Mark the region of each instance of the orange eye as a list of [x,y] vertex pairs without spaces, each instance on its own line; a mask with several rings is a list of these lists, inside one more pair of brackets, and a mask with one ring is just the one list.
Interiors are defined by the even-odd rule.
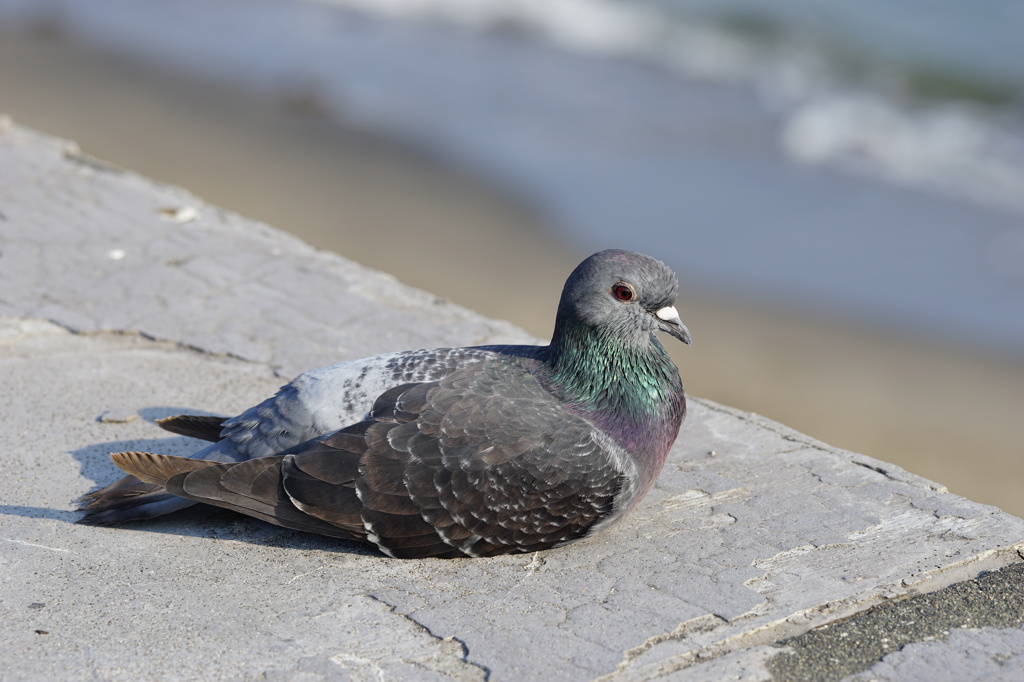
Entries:
[[627,302],[633,300],[635,293],[632,287],[625,283],[620,282],[614,285],[611,290],[612,295],[620,301]]

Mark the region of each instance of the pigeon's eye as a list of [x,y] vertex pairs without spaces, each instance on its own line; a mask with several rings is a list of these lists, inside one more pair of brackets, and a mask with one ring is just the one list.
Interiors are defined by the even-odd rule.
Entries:
[[611,287],[611,292],[614,297],[620,301],[625,302],[629,302],[635,298],[635,291],[628,283],[620,282]]

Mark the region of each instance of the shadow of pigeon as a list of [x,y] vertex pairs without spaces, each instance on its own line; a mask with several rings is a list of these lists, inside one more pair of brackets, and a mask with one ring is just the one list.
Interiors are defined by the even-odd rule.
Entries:
[[182,456],[188,456],[205,446],[200,441],[181,436],[162,438],[118,440],[101,442],[70,451],[73,459],[77,461],[82,476],[92,481],[96,487],[103,487],[124,476],[124,472],[110,460],[110,453],[129,451],[141,451]]
[[23,505],[16,505],[0,504],[0,514],[5,515],[37,519],[48,519],[68,522],[72,523],[77,520],[79,513],[71,510],[65,510]]

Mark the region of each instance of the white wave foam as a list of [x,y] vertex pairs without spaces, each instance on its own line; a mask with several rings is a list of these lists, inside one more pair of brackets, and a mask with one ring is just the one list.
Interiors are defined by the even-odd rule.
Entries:
[[407,20],[439,20],[478,30],[489,30],[513,27],[529,31],[570,48],[616,52],[639,50],[648,43],[652,33],[658,31],[657,16],[643,7],[629,6],[603,0],[315,0],[322,3],[349,8],[392,19]]
[[950,193],[1024,212],[1024,140],[1019,131],[990,120],[984,113],[956,104],[935,105],[919,111],[900,108],[870,94],[844,94],[812,98],[794,107],[783,124],[781,138],[785,150],[794,158],[804,162],[832,164],[856,170],[882,174],[890,180],[904,184],[932,187]]
[[652,5],[601,0],[315,0],[397,20],[438,21],[480,31],[515,29],[566,49],[644,58],[669,68],[684,77],[728,84],[746,83],[756,88],[766,104],[780,116],[779,140],[782,150],[798,162],[833,166],[1024,213],[1024,121],[1010,120],[959,104],[938,102],[905,106],[848,83],[839,82],[818,53],[807,45],[757,45],[720,27],[663,13]]

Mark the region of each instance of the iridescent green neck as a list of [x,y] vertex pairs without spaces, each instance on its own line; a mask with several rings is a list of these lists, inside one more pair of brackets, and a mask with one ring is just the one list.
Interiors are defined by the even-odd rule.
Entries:
[[606,411],[640,418],[660,416],[682,390],[677,370],[658,340],[646,332],[635,338],[624,338],[619,334],[602,332],[581,324],[567,324],[556,330],[546,358],[555,382],[564,390],[566,398],[584,409]]

